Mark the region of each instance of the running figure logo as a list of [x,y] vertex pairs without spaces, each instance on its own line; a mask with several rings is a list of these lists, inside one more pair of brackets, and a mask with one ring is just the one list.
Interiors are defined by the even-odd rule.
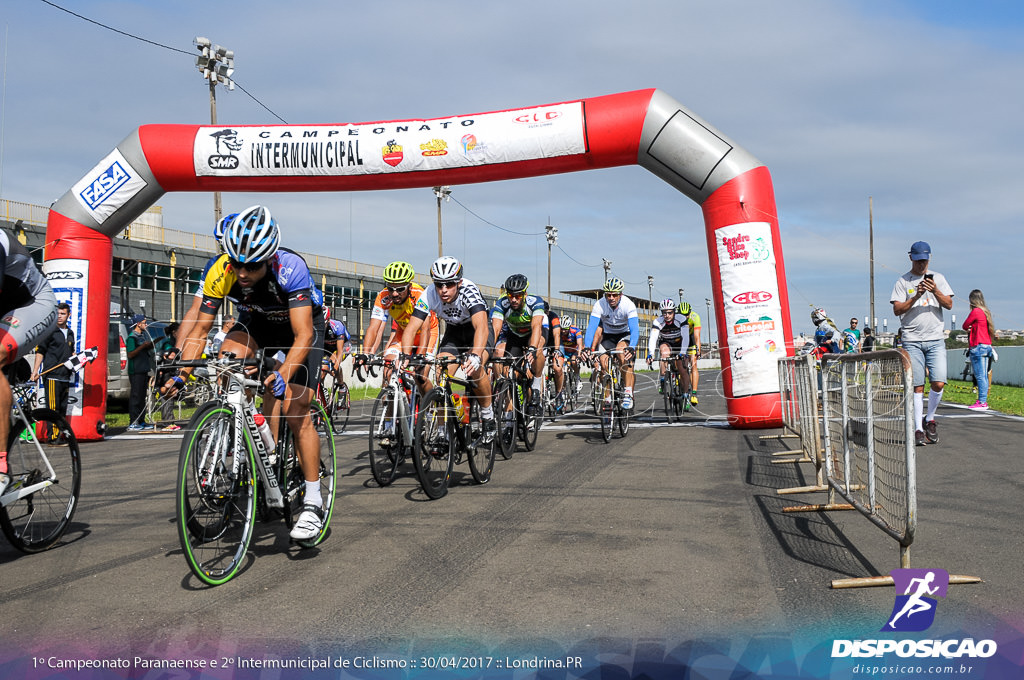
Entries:
[[890,572],[894,580],[894,585],[897,593],[892,613],[888,622],[881,630],[888,631],[916,632],[925,630],[931,626],[934,620],[937,604],[936,597],[946,597],[949,581],[949,573],[941,569],[897,569]]

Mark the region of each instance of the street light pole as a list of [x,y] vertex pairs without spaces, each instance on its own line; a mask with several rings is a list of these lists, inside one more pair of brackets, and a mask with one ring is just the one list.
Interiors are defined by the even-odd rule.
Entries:
[[552,292],[551,289],[551,254],[552,246],[557,245],[557,236],[558,232],[557,228],[549,224],[545,228],[548,254],[547,269],[547,299],[550,304]]
[[710,311],[711,303],[710,297],[705,299],[706,304],[708,324],[708,346],[710,347],[712,342],[711,329],[711,315]]
[[604,258],[602,258],[604,273],[604,281],[607,282],[609,277],[609,273],[612,265],[612,261]]
[[649,291],[648,302],[649,300],[649,314],[651,315],[652,323],[655,316],[654,312],[653,303],[653,287],[654,279],[653,275],[648,275],[647,279]]
[[678,300],[679,304],[682,304],[684,296],[684,289],[679,287],[678,292]]
[[441,210],[441,205],[442,199],[446,200],[450,200],[451,186],[436,186],[432,188],[437,198],[437,214],[438,236],[438,257],[443,257],[442,215]]
[[[234,70],[234,52],[219,45],[211,45],[210,40],[204,37],[196,37],[194,43],[200,53],[196,58],[196,65],[205,80],[209,82],[210,100],[211,126],[217,126],[216,101],[216,86],[219,82],[230,91],[234,89],[234,82],[231,77]],[[215,224],[220,222],[222,215],[222,206],[221,193],[217,190],[214,195]]]

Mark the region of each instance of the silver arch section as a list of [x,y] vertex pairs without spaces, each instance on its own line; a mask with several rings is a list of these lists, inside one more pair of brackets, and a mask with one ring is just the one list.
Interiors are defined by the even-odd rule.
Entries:
[[85,226],[111,237],[115,236],[157,201],[165,192],[153,174],[142,148],[137,128],[57,201],[53,205],[51,209]]
[[644,123],[638,153],[639,164],[699,204],[725,183],[743,173],[762,165],[755,157],[661,90],[654,90]]

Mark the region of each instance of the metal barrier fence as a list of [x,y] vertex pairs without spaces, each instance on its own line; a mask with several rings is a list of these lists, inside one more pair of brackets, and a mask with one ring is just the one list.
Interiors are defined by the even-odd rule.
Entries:
[[774,455],[791,457],[772,463],[814,463],[816,475],[816,486],[779,489],[778,494],[792,494],[826,490],[821,443],[817,380],[817,363],[813,355],[782,358],[778,363],[778,367],[784,428],[800,439],[800,449],[779,452]]
[[917,526],[916,469],[911,369],[908,357],[902,351],[890,350],[865,354],[825,355],[822,360],[825,470],[828,484],[855,508],[900,544],[900,567],[909,567],[909,551]]
[[[818,485],[777,490],[781,494],[828,491],[828,501],[823,504],[807,504],[783,508],[783,512],[857,510],[900,544],[900,568],[910,568],[910,550],[917,528],[916,457],[914,441],[913,393],[909,358],[901,349],[864,353],[823,355],[819,368],[813,356],[789,357],[778,362],[785,428],[800,436],[802,451],[787,451],[804,457],[772,462],[814,462],[818,476]],[[832,580],[832,588],[894,585],[891,575]],[[978,583],[979,577],[950,574],[950,584]],[[835,503],[837,495],[848,502]]]

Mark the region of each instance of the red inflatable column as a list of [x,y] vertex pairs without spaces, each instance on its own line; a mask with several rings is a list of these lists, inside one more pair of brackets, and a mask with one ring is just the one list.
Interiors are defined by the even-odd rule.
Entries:
[[50,209],[46,234],[48,244],[45,250],[43,268],[59,300],[70,301],[72,309],[69,324],[76,332],[79,350],[97,346],[99,357],[87,366],[71,389],[71,395],[74,399],[68,420],[79,440],[102,439],[105,428],[107,371],[107,342],[110,312],[111,268],[113,246],[111,238]]
[[716,321],[730,424],[739,428],[774,428],[783,425],[776,363],[793,345],[781,244],[773,188],[768,168],[761,166],[739,175],[716,190],[703,204],[716,314]]

